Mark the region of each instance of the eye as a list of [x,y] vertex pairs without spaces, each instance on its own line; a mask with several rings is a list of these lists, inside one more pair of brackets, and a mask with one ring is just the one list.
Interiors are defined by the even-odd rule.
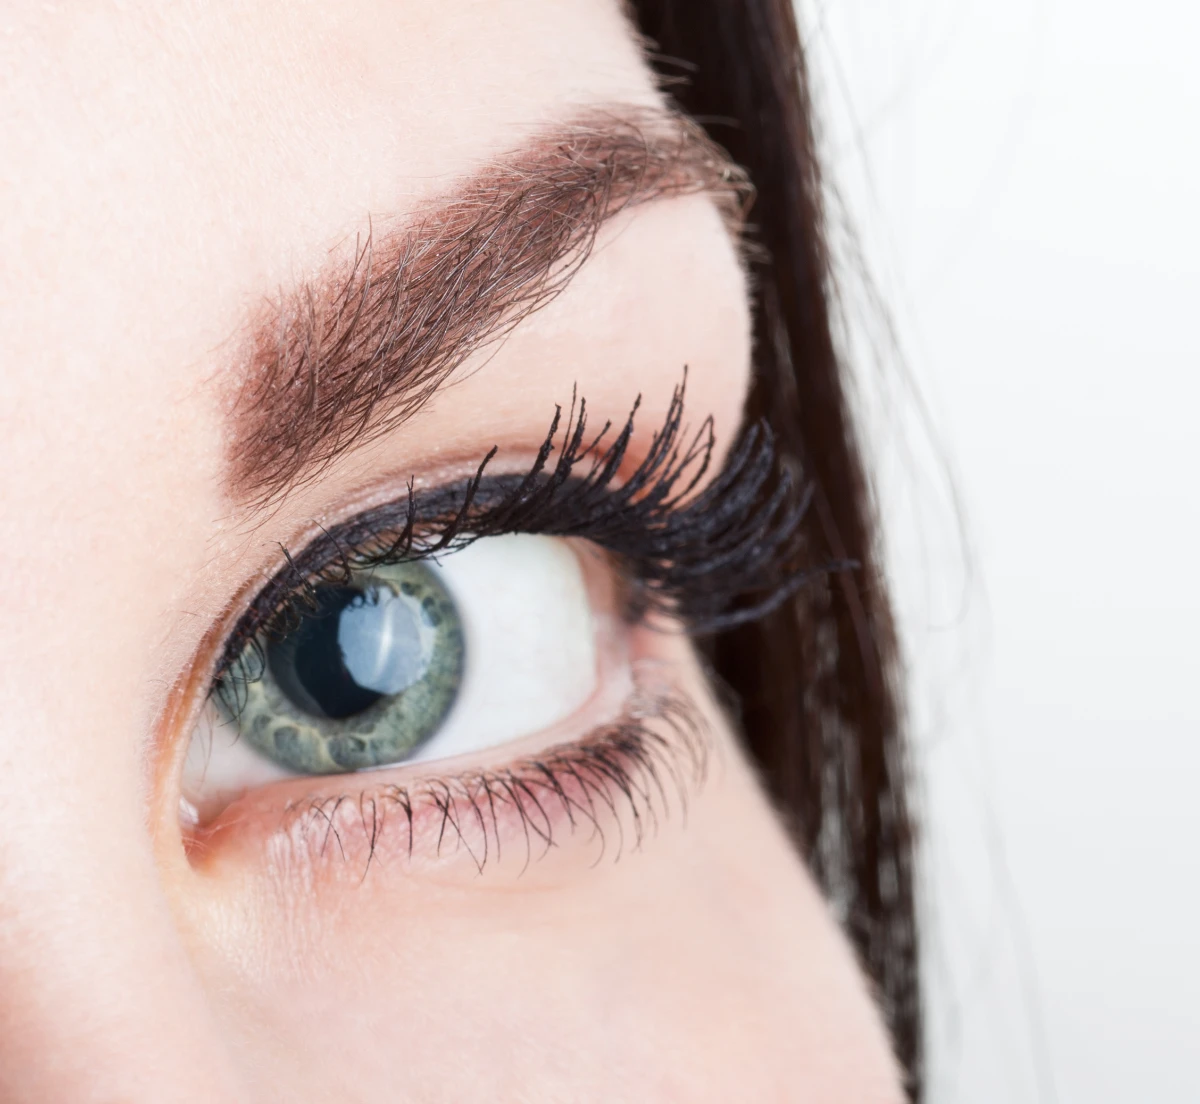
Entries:
[[585,569],[575,545],[556,537],[510,535],[482,539],[440,559],[374,567],[308,590],[283,632],[252,638],[220,680],[192,737],[184,778],[185,797],[202,815],[215,812],[246,789],[278,778],[342,773],[479,752],[548,728],[570,717],[594,694],[598,678],[597,632],[608,617],[594,607],[601,601],[600,564]]
[[447,760],[442,771],[380,776],[357,787],[368,863],[378,840],[367,822],[368,790],[404,809],[410,850],[422,809],[431,816],[437,854],[447,826],[459,832],[468,817],[498,849],[504,809],[526,843],[552,838],[548,802],[570,826],[596,822],[599,812],[632,802],[634,840],[651,821],[652,797],[681,776],[670,752],[702,764],[703,724],[671,672],[691,659],[686,637],[746,624],[777,608],[811,578],[841,564],[812,566],[802,526],[810,495],[777,460],[766,424],[752,426],[732,445],[723,468],[705,481],[715,445],[711,418],[684,438],[682,383],[643,456],[630,468],[636,404],[621,430],[587,431],[584,399],[557,409],[528,473],[490,473],[494,447],[469,477],[385,502],[326,531],[286,563],[249,604],[222,653],[220,672],[190,738],[182,776],[181,823],[196,833],[198,855],[216,838],[232,838],[309,803],[318,817],[350,796],[297,780]]

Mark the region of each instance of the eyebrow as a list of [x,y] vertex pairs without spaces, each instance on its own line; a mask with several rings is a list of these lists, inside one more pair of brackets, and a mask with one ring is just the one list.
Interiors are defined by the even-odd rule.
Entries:
[[617,215],[654,199],[691,194],[710,194],[736,239],[740,234],[753,192],[745,176],[693,121],[672,110],[617,106],[592,110],[573,121],[548,128],[518,150],[495,159],[442,198],[423,204],[400,229],[385,236],[369,231],[357,241],[352,258],[313,280],[265,302],[253,320],[230,407],[229,490],[234,500],[262,507],[321,474],[340,455],[393,430],[418,411],[469,355],[503,339],[517,324],[561,293],[591,253],[602,225]]

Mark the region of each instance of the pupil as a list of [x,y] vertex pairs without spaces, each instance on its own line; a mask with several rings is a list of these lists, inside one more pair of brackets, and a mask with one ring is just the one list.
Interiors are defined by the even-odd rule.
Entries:
[[428,663],[418,604],[386,588],[323,587],[317,593],[317,606],[286,639],[268,643],[267,661],[277,685],[296,706],[312,715],[338,720],[355,716],[385,697],[402,692],[424,676]]

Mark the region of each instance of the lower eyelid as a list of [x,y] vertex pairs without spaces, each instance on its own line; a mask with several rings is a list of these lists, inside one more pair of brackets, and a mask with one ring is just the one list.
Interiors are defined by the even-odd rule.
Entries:
[[474,874],[501,862],[520,871],[568,845],[581,848],[593,863],[642,848],[668,821],[685,821],[689,801],[705,777],[713,744],[701,709],[667,679],[662,662],[639,663],[633,693],[622,715],[575,742],[557,745],[493,767],[474,767],[440,775],[414,774],[412,768],[327,778],[319,788],[309,778],[260,790],[235,803],[206,828],[192,830],[186,840],[191,865],[201,871],[232,861],[259,864],[311,887],[316,882],[361,882],[373,866],[401,867],[409,872],[451,864]]

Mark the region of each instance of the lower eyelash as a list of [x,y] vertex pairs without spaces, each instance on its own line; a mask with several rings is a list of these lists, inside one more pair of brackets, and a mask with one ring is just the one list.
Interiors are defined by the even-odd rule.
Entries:
[[479,871],[516,853],[522,871],[557,847],[563,837],[586,833],[583,843],[596,847],[595,864],[640,849],[669,817],[686,820],[690,796],[704,783],[713,746],[703,712],[679,689],[639,688],[622,716],[574,743],[561,745],[498,769],[472,769],[451,775],[364,787],[356,792],[307,797],[287,804],[276,836],[309,862],[333,860],[360,865],[363,878],[383,854],[428,862],[464,855]]

